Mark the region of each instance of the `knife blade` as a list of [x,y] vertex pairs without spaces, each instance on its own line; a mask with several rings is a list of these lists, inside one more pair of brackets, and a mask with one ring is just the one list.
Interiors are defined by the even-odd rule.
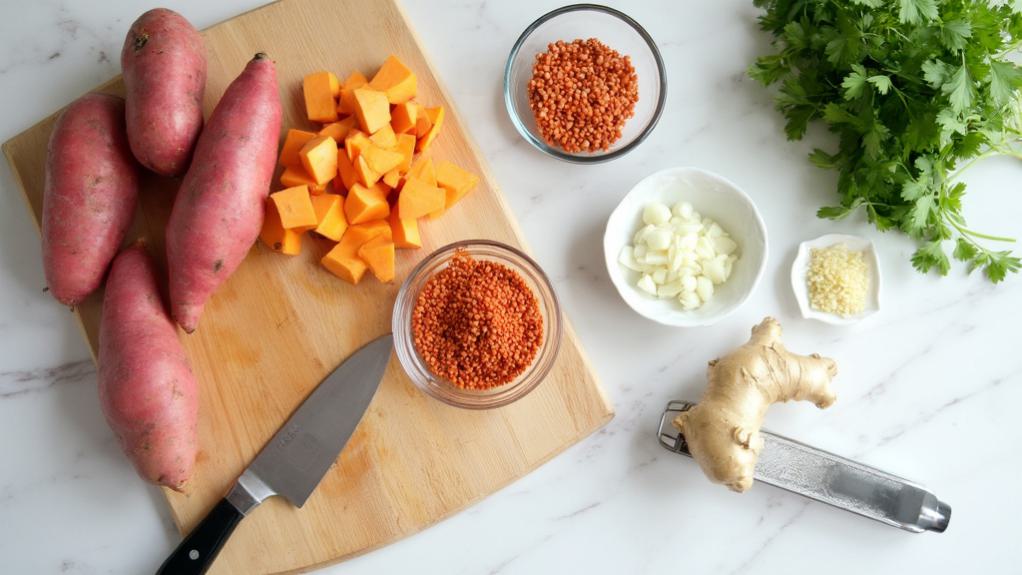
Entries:
[[363,346],[325,378],[303,402],[263,448],[227,494],[177,547],[158,570],[157,575],[200,574],[207,571],[239,522],[267,498],[279,494],[299,509],[304,504],[340,453],[361,420],[378,387],[388,363],[393,345],[393,335],[387,334]]

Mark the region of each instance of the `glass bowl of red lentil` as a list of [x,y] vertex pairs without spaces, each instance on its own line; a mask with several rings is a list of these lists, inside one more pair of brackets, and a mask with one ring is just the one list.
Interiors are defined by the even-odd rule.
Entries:
[[[396,298],[392,320],[396,354],[404,370],[414,385],[429,395],[452,406],[473,409],[488,409],[508,405],[532,391],[550,371],[558,354],[562,333],[561,311],[555,294],[546,275],[535,261],[518,249],[499,242],[479,239],[456,242],[439,249],[420,262],[403,283]],[[429,295],[435,293],[436,284],[465,263],[465,255],[472,265],[481,263],[500,276],[500,281],[522,292],[509,298],[505,290],[502,297],[484,302],[486,315],[504,313],[514,324],[501,331],[501,343],[521,346],[523,341],[528,342],[519,358],[521,370],[515,369],[507,374],[509,381],[501,385],[470,387],[456,384],[446,377],[437,375],[431,367],[437,359],[427,359],[430,349],[424,353],[420,330],[425,306],[432,307]],[[518,295],[531,302],[527,311],[506,309],[507,301]],[[442,326],[433,334],[449,339],[463,339],[461,334],[449,332],[457,326]],[[468,278],[468,283],[474,286],[486,282],[488,274]],[[528,339],[521,333],[537,326],[541,335]],[[534,320],[523,327],[522,320],[511,316],[508,311],[524,317],[532,314]],[[473,357],[459,357],[460,366],[473,361]],[[445,292],[456,288],[439,286]],[[450,358],[451,353],[448,349],[443,352]]]
[[[544,15],[527,27],[512,48],[504,71],[504,100],[511,121],[523,138],[542,152],[568,162],[584,164],[605,162],[623,156],[643,142],[656,126],[664,110],[667,87],[665,65],[655,41],[639,23],[620,11],[596,4],[576,4],[559,8]],[[607,68],[594,65],[581,72],[580,80],[573,80],[570,93],[585,93],[593,103],[596,91],[605,86],[618,86],[607,89],[613,99],[621,99],[626,86],[630,95],[637,88],[637,101],[631,95],[620,105],[628,108],[634,100],[631,117],[627,117],[627,111],[620,117],[611,111],[616,119],[609,121],[607,113],[591,114],[620,107],[597,103],[585,104],[589,115],[600,115],[604,122],[576,122],[577,110],[538,111],[547,105],[534,100],[539,89],[545,94],[559,90],[557,82],[540,87],[530,84],[538,67],[550,62],[547,58],[576,40],[587,41],[599,47],[599,51],[591,53],[600,61],[628,57],[628,65],[634,68],[634,77],[620,83],[607,83]],[[563,136],[564,131],[579,130],[579,125],[588,130],[580,137]],[[551,69],[562,69],[564,58],[557,58]],[[541,126],[537,119],[538,115],[543,116]],[[592,137],[603,142],[591,143]]]

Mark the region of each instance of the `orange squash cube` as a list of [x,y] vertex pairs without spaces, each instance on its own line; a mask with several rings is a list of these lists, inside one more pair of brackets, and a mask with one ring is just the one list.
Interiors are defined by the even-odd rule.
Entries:
[[417,85],[417,76],[397,58],[391,54],[378,71],[369,84],[371,88],[385,93],[390,104],[400,104],[408,101],[416,95]]
[[325,123],[337,121],[338,117],[337,106],[335,98],[339,90],[339,81],[333,73],[325,71],[311,73],[303,78],[303,92],[307,116],[310,121]]
[[392,210],[388,220],[391,230],[393,241],[397,248],[412,249],[417,249],[422,247],[421,239],[418,226],[418,221],[414,219],[400,218],[397,210]]
[[397,136],[397,143],[395,150],[401,153],[403,157],[401,164],[397,168],[402,174],[407,173],[411,167],[415,151],[416,139],[414,135],[410,134],[401,134]]
[[357,71],[350,74],[341,87],[339,97],[339,101],[337,110],[339,114],[346,115],[355,114],[354,90],[365,86],[369,83],[364,75]]
[[348,135],[344,141],[345,149],[353,165],[364,149],[372,145],[372,142],[366,134],[362,131],[353,129]]
[[388,150],[372,144],[371,146],[364,150],[360,158],[364,158],[369,168],[374,172],[382,175],[398,167],[402,162],[404,158],[401,152]]
[[355,88],[354,95],[355,115],[362,130],[370,134],[375,133],[385,125],[390,124],[390,107],[385,93],[380,91],[367,88]]
[[392,241],[392,231],[387,221],[382,220],[375,220],[349,226],[348,230],[342,238],[342,243],[346,242],[355,248],[349,253],[355,255],[358,247],[372,239],[378,236],[382,236],[386,237],[388,241]]
[[318,234],[334,241],[340,241],[348,225],[343,209],[344,198],[336,194],[325,194],[311,198],[317,217],[317,226],[313,231]]
[[426,108],[420,104],[416,104],[417,108],[416,115],[416,121],[415,134],[418,139],[424,137],[432,126],[432,122]]
[[386,185],[392,189],[398,188],[400,184],[401,178],[401,173],[396,168],[382,175],[381,181]]
[[303,167],[300,166],[296,168],[288,167],[284,169],[279,180],[280,184],[286,188],[294,187],[304,185],[308,187],[311,194],[316,195],[323,193],[326,188],[326,184],[319,184],[311,177],[306,173]]
[[416,146],[416,150],[421,153],[426,151],[439,133],[445,116],[445,110],[442,106],[435,108],[430,108],[426,109],[426,113],[430,120],[431,124],[425,135],[420,137]]
[[443,161],[436,165],[436,175],[437,185],[445,191],[445,209],[448,209],[470,192],[479,182],[478,176],[459,167],[448,161]]
[[442,189],[415,178],[407,178],[398,196],[397,209],[400,219],[412,219],[422,217],[444,208],[445,195]]
[[396,134],[390,124],[387,124],[369,137],[373,143],[381,148],[388,149],[395,147],[397,144]]
[[303,185],[285,189],[274,193],[270,195],[280,219],[283,228],[293,230],[299,233],[315,228],[317,224],[317,220],[308,187]]
[[299,152],[304,145],[309,141],[317,137],[317,134],[301,130],[289,129],[280,153],[279,160],[279,164],[286,167],[297,168],[301,168],[302,164],[299,156]]
[[347,222],[351,224],[357,224],[385,218],[389,215],[390,207],[387,198],[390,189],[378,184],[368,187],[356,184],[349,192],[345,200],[344,209]]
[[[350,190],[352,186],[356,184],[358,179],[355,169],[346,151],[342,149],[338,151],[337,166],[338,164],[338,178],[345,191]],[[336,188],[336,179],[335,186]]]
[[374,185],[379,181],[382,176],[383,175],[371,169],[363,155],[359,155],[354,163],[354,167],[357,181],[364,186],[369,187]]
[[415,128],[418,106],[415,102],[407,102],[395,106],[391,112],[392,117],[391,121],[391,125],[394,132],[399,134],[413,132]]
[[407,178],[412,179],[412,178],[421,180],[423,182],[432,186],[437,186],[436,173],[434,165],[430,157],[420,156],[414,163],[409,170],[407,174]]
[[296,255],[300,253],[301,247],[301,234],[292,230],[284,229],[276,205],[271,199],[267,197],[266,202],[264,222],[260,232],[260,239],[265,245],[274,251],[289,255]]
[[336,276],[354,285],[357,285],[367,270],[366,264],[356,256],[343,255],[342,243],[339,243],[324,256],[321,260],[321,264],[329,271]]
[[358,257],[367,264],[374,275],[380,282],[387,283],[392,282],[395,277],[395,244],[382,236],[377,236],[360,247],[357,252]]
[[326,136],[318,136],[305,144],[299,153],[303,166],[308,174],[319,184],[325,184],[334,178],[338,174],[337,159],[337,145],[333,138]]
[[338,143],[342,143],[348,134],[355,126],[357,122],[354,117],[348,117],[335,122],[328,124],[321,129],[317,135],[322,136],[328,136],[334,139]]

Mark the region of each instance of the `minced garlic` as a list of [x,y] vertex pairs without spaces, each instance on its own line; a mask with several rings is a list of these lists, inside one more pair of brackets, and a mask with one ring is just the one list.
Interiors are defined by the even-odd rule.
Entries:
[[861,251],[849,250],[843,243],[825,248],[812,248],[807,279],[810,306],[815,310],[847,317],[861,313],[865,307],[870,278],[865,259]]

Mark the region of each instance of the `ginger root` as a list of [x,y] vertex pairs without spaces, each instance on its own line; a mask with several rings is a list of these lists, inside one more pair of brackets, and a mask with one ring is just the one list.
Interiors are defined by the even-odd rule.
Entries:
[[701,401],[694,407],[680,414],[673,420],[673,424],[683,435],[691,454],[711,481],[724,484],[734,491],[743,492],[751,487],[755,466],[764,442],[759,431],[768,407],[775,402],[794,400],[812,401],[821,409],[829,406],[837,399],[829,385],[837,370],[836,362],[815,354],[807,356],[791,353],[780,342],[781,326],[775,319],[768,317],[752,329],[752,335],[748,342],[724,357],[711,361],[708,370],[708,386]]

